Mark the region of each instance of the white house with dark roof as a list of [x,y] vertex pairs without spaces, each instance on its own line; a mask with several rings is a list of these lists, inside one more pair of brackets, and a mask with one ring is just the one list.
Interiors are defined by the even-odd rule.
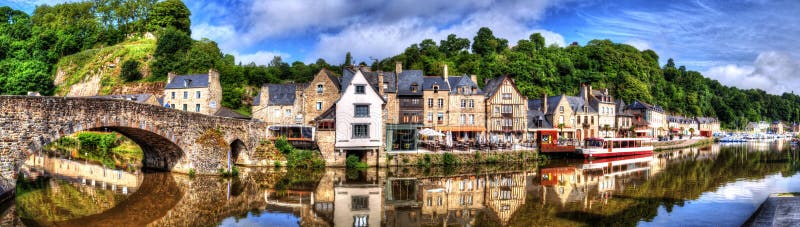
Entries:
[[382,149],[383,141],[383,110],[385,102],[378,89],[370,83],[359,69],[351,74],[346,74],[343,78],[342,95],[336,102],[335,106],[335,126],[336,130],[335,143],[335,149],[338,155],[344,154],[344,156],[353,155],[360,157],[361,161],[365,161],[370,165],[376,165],[385,161],[381,156],[383,155]]
[[165,87],[163,101],[162,105],[166,107],[191,112],[195,112],[210,115],[215,115],[221,109],[222,93],[222,89],[219,81],[220,75],[217,71],[210,69],[208,74],[177,75],[172,73],[168,73],[168,81]]

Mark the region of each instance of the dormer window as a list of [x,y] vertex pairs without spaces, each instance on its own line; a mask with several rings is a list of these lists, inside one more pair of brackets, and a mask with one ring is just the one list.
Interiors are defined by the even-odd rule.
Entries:
[[189,87],[191,84],[191,80],[187,79],[185,79],[184,82],[184,87]]
[[414,83],[413,83],[410,88],[410,90],[412,93],[416,93],[418,90],[418,84]]
[[433,85],[433,91],[434,93],[438,93],[439,87],[438,85]]

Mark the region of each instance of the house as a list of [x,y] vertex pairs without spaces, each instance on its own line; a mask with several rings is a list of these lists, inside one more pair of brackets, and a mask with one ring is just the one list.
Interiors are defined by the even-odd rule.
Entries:
[[633,115],[629,114],[625,110],[626,105],[623,100],[615,100],[615,125],[617,132],[617,137],[633,137],[632,133],[634,129],[633,120]]
[[380,95],[378,88],[365,77],[361,70],[356,70],[345,74],[342,79],[342,92],[341,96],[335,105],[335,150],[340,154],[345,154],[345,157],[352,155],[356,156],[371,166],[382,165],[385,161],[385,154],[382,150],[383,140],[383,111],[385,103],[385,99]]
[[531,136],[535,136],[539,134],[539,132],[557,130],[558,138],[562,140],[574,139],[577,125],[577,121],[572,108],[566,95],[559,95],[557,96],[543,96],[542,99],[530,100],[528,102],[528,123],[534,123],[533,127],[529,125],[527,130],[529,131]]
[[749,122],[746,127],[746,131],[749,133],[767,133],[770,128],[770,124],[765,121],[761,121],[759,122]]
[[573,111],[573,116],[569,118],[576,121],[572,123],[576,126],[575,133],[575,139],[578,141],[582,141],[586,138],[593,138],[598,137],[599,126],[599,116],[598,111],[591,106],[588,101],[590,99],[585,85],[581,90],[581,96],[565,96],[566,99]]
[[794,122],[793,124],[792,122],[791,128],[791,132],[796,133],[800,132],[800,123]]
[[517,143],[526,141],[527,129],[527,123],[528,101],[527,97],[523,96],[510,76],[505,75],[487,81],[484,90],[485,99],[487,124],[487,130],[489,134],[489,141],[496,142],[502,142]]
[[396,114],[390,112],[389,116],[396,116],[398,121],[388,121],[386,125],[386,131],[387,151],[417,151],[418,130],[424,125],[424,120],[428,119],[432,121],[435,119],[438,120],[438,112],[434,113],[433,110],[430,115],[424,115],[425,107],[423,100],[423,87],[425,82],[422,70],[402,70],[402,64],[397,63],[395,68],[396,82],[396,98],[390,106],[398,109],[389,109],[389,111],[396,111]]
[[785,128],[785,124],[781,121],[773,121],[771,125],[770,124],[770,128],[769,132],[770,132],[773,134],[782,134],[786,132]]
[[150,94],[122,94],[120,95],[114,95],[96,96],[92,96],[92,98],[111,99],[121,100],[125,100],[139,103],[146,104],[162,106],[163,98],[158,98],[154,95]]
[[607,89],[597,90],[592,89],[591,85],[582,85],[581,90],[581,94],[585,96],[590,107],[597,111],[598,130],[599,134],[596,136],[603,137],[615,137],[616,135],[615,129],[617,128],[616,121],[617,108],[613,98]]
[[448,77],[448,82],[450,86],[448,101],[447,125],[434,128],[438,131],[441,131],[445,133],[450,132],[454,141],[471,140],[480,137],[484,137],[486,129],[484,95],[484,91],[477,86],[477,78],[474,74],[470,76],[464,75],[456,77]]
[[716,118],[710,117],[697,117],[696,120],[698,127],[700,136],[708,137],[712,137],[714,133],[720,132],[720,123]]
[[634,126],[638,128],[634,131],[638,137],[653,137],[666,135],[666,119],[663,108],[657,105],[652,105],[638,100],[625,107],[626,113],[633,115],[634,121]]
[[207,74],[177,75],[173,73],[168,73],[168,80],[164,90],[164,94],[163,105],[170,108],[210,115],[215,115],[221,109],[222,91],[219,80],[220,74],[211,68]]
[[305,85],[291,83],[289,84],[264,84],[258,94],[254,99],[252,108],[253,118],[265,122],[269,125],[300,125],[304,122],[301,112],[303,102],[297,99],[298,90],[302,91]]
[[677,136],[695,136],[700,134],[700,130],[698,129],[699,125],[695,118],[673,115],[667,115],[668,129],[670,135]]
[[449,114],[449,93],[450,89],[448,81],[447,67],[445,64],[443,77],[433,76],[427,76],[423,77],[423,82],[422,86],[423,94],[423,100],[425,100],[423,111],[426,117],[422,127],[429,128],[434,128],[443,126],[447,126]]
[[302,91],[302,93],[299,97],[302,107],[299,111],[303,119],[302,124],[312,124],[314,119],[316,119],[332,106],[333,106],[335,101],[338,100],[341,94],[341,85],[338,77],[334,73],[327,69],[321,69]]

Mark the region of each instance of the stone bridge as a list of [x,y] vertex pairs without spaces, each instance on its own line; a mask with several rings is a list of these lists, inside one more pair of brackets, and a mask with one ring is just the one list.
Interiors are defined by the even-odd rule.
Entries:
[[211,116],[122,100],[66,97],[0,96],[0,170],[2,174],[0,181],[0,196],[6,196],[14,190],[15,179],[20,166],[31,153],[40,151],[48,144],[62,137],[81,131],[100,131],[117,132],[131,139],[141,147],[144,153],[144,167],[168,171],[186,173],[193,169],[197,174],[217,174],[219,168],[228,168],[229,164],[247,161],[253,150],[266,135],[266,125],[260,122]]

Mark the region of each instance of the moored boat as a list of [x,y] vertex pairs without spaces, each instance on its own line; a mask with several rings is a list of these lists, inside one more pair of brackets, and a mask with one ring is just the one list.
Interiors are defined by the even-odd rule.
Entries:
[[586,158],[599,158],[623,156],[638,155],[650,155],[653,151],[653,147],[650,143],[651,139],[647,138],[587,138],[584,143],[584,146],[579,149],[579,152]]

